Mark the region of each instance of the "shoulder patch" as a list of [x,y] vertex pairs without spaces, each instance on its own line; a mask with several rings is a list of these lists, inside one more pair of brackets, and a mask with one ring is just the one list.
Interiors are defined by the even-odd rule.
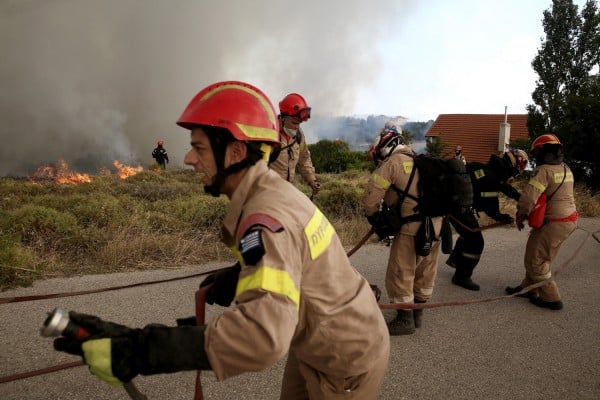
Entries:
[[277,220],[269,215],[261,213],[253,214],[246,217],[240,224],[238,230],[239,234],[244,235],[248,229],[254,226],[259,225],[264,227],[274,232],[278,232],[283,230],[283,225]]
[[241,239],[239,245],[239,250],[244,261],[245,265],[253,266],[257,264],[263,256],[265,252],[262,240],[262,229],[250,229]]

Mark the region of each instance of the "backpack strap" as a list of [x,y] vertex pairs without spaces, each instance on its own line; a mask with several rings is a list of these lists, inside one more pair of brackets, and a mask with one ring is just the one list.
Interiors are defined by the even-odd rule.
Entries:
[[[399,189],[392,183],[390,187],[399,195],[399,200],[396,206],[399,217],[401,214],[400,209],[406,197],[408,197],[418,202],[419,198],[413,195],[409,194],[409,190],[412,184],[416,170],[416,163],[414,163],[415,158],[416,158],[414,154],[408,155],[413,158],[413,165],[410,176],[405,189],[403,190]],[[415,221],[421,221],[424,217],[418,213],[416,213],[407,217],[400,217],[402,224]]]

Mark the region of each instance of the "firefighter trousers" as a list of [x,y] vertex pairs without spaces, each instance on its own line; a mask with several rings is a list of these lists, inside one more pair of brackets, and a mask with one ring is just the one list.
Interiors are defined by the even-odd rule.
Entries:
[[431,299],[433,292],[437,269],[440,241],[433,241],[430,253],[427,257],[416,255],[415,242],[415,237],[410,235],[400,233],[394,237],[390,250],[385,285],[391,303],[413,303],[415,298],[425,301]]
[[[457,278],[464,279],[470,278],[481,257],[484,247],[484,239],[481,231],[479,231],[479,223],[472,211],[458,214],[452,214],[450,221],[459,236],[454,247],[452,252],[449,257],[448,262],[456,267],[456,274]],[[478,231],[473,232],[467,228]]]
[[[551,265],[557,254],[562,244],[572,233],[577,228],[577,221],[569,221],[567,222],[550,222],[546,223],[540,228],[531,230],[526,246],[524,259],[524,263],[526,274],[521,284],[522,288],[528,286],[552,277]],[[537,293],[543,301],[553,302],[561,300],[561,298],[557,284],[554,280],[550,280],[547,284],[537,288]]]
[[389,357],[389,339],[384,347],[376,349],[380,351],[380,357],[370,369],[360,375],[345,377],[337,377],[326,374],[317,370],[302,362],[290,350],[284,372],[280,400],[324,400],[333,399],[356,400],[374,400],[378,398],[381,385],[385,375]]

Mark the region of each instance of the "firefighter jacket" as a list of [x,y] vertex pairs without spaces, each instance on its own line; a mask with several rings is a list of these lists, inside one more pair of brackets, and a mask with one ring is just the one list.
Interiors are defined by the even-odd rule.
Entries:
[[511,177],[512,169],[507,165],[503,159],[493,154],[487,164],[475,162],[470,162],[465,165],[470,176],[473,188],[473,194],[474,206],[476,210],[484,212],[490,217],[498,221],[503,220],[506,216],[500,213],[499,195],[502,193],[515,200],[519,199],[519,192],[511,185],[507,182]]
[[262,370],[284,357],[290,350],[298,360],[323,373],[338,377],[344,377],[362,374],[388,357],[389,339],[384,319],[368,282],[352,266],[332,225],[317,207],[301,192],[291,184],[284,182],[262,160],[247,170],[232,198],[222,229],[222,240],[237,256],[242,266],[236,291],[236,305],[209,323],[205,332],[205,348],[216,377],[220,380],[245,372]]
[[546,213],[545,215],[547,219],[561,219],[566,218],[575,214],[576,210],[573,187],[574,181],[573,175],[569,167],[564,162],[557,165],[544,164],[537,167],[533,175],[523,189],[517,207],[517,214],[524,215],[529,215],[536,203],[540,195],[544,193],[550,198],[547,203]]
[[298,167],[301,177],[311,186],[316,181],[315,170],[311,158],[310,152],[306,143],[304,134],[299,127],[295,138],[290,138],[281,126],[280,133],[281,149],[276,159],[270,164],[270,168],[276,172],[284,179],[290,182],[294,182],[296,167]]
[[152,157],[159,163],[163,163],[164,161],[169,162],[168,155],[164,147],[160,146],[159,146],[152,150]]
[[[367,188],[362,200],[363,207],[366,216],[371,216],[379,211],[381,200],[391,209],[398,207],[399,196],[395,188],[405,191],[411,174],[414,163],[413,159],[410,155],[414,154],[411,148],[406,145],[398,145],[392,154],[383,160],[378,166],[369,180]],[[412,198],[407,196],[404,199],[400,207],[400,216],[404,218],[414,215],[418,202]],[[408,235],[415,236],[420,226],[421,221],[413,221],[402,225],[400,232]],[[419,172],[417,169],[408,192],[411,196],[418,197],[418,190]],[[432,218],[436,237],[439,237],[442,223],[442,217]]]

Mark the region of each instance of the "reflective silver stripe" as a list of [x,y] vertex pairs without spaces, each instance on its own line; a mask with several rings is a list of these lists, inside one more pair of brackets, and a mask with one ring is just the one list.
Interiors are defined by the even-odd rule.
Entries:
[[481,255],[479,254],[470,253],[462,252],[461,255],[465,258],[476,260],[479,260]]
[[390,298],[390,302],[393,303],[413,303],[414,301],[414,296],[412,295],[409,296],[395,297]]
[[482,198],[486,198],[497,197],[499,196],[500,192],[496,191],[494,192],[481,192],[480,195]]
[[531,275],[531,279],[536,282],[539,282],[548,279],[552,277],[551,271],[550,271],[545,274],[533,275]]
[[417,294],[420,294],[429,296],[433,294],[433,288],[420,288],[415,290]]

